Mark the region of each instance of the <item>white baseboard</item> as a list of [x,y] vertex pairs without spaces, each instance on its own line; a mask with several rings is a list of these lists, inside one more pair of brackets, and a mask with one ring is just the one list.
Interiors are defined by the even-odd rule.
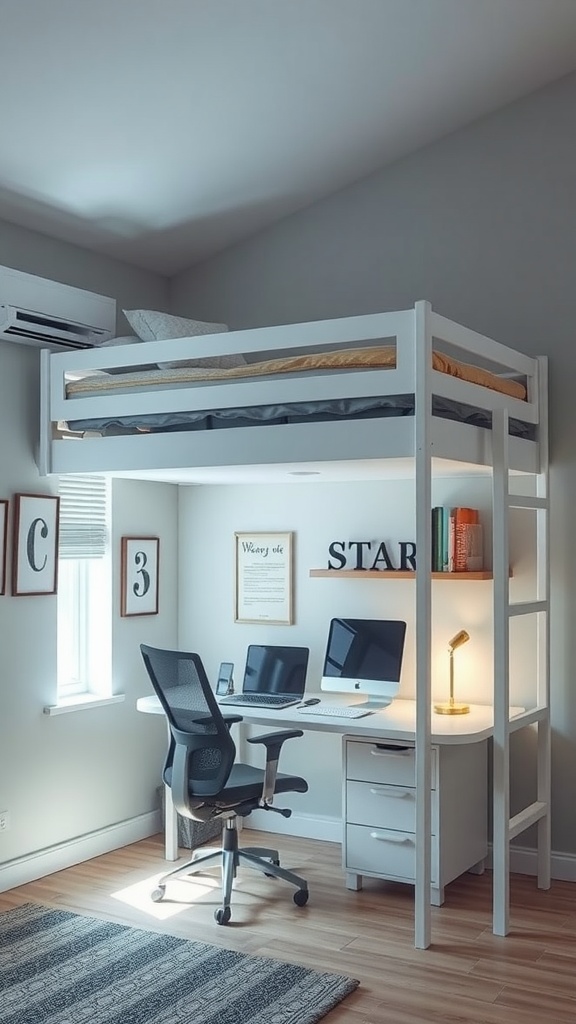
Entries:
[[[162,831],[161,811],[154,811],[34,853],[2,864],[0,872],[0,892],[28,883],[39,878],[133,843]],[[342,842],[342,823],[340,819],[307,816],[303,814],[293,814],[289,819],[269,811],[254,811],[246,823],[248,827],[255,830],[338,843]],[[534,849],[512,846],[510,850],[510,867],[512,872],[535,876],[537,872],[537,855]],[[551,869],[552,879],[576,882],[576,854],[553,852]]]
[[160,811],[153,811],[56,845],[10,861],[2,863],[0,874],[0,892],[28,883],[37,879],[156,834],[163,829]]
[[272,811],[257,810],[251,813],[245,824],[247,828],[275,833],[340,843],[342,842],[342,823],[341,819],[308,816],[304,814],[292,814],[291,818],[286,818]]
[[[537,855],[536,850],[530,848],[516,847],[510,847],[510,870],[514,873],[537,876]],[[551,879],[576,882],[576,855],[569,853],[552,852],[551,859]]]

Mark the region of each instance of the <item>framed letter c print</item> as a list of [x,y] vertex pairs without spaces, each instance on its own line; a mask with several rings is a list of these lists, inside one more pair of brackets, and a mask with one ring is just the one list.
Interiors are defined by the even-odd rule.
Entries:
[[158,614],[158,579],[159,557],[159,539],[151,537],[142,538],[122,537],[121,542],[121,616],[148,615]]
[[57,585],[59,522],[59,497],[52,495],[30,494],[15,494],[14,534],[14,546],[12,572],[12,592],[14,596],[56,595]]

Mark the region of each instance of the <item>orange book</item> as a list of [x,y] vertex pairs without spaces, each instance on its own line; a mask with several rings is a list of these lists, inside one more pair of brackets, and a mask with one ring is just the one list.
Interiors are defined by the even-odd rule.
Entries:
[[457,572],[464,572],[482,568],[482,544],[481,527],[479,521],[479,513],[477,509],[466,507],[456,507],[451,509],[450,520],[450,544],[449,563],[450,571]]

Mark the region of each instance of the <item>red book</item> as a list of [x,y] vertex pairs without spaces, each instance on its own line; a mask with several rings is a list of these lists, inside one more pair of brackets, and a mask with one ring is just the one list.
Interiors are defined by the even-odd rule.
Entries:
[[465,507],[456,507],[451,509],[449,539],[450,546],[449,559],[450,571],[457,572],[473,571],[482,569],[482,534],[479,519],[479,513],[477,509]]

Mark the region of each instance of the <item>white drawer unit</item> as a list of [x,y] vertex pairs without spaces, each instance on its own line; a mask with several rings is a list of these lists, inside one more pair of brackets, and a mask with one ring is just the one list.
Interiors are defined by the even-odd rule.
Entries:
[[[343,863],[348,888],[361,889],[363,875],[414,884],[416,859],[416,829],[415,748],[413,743],[388,742],[345,736],[343,740],[343,789],[344,823]],[[444,900],[444,887],[466,870],[482,870],[487,850],[487,756],[486,741],[462,745],[445,745],[432,748],[432,875],[431,902],[439,906]]]

